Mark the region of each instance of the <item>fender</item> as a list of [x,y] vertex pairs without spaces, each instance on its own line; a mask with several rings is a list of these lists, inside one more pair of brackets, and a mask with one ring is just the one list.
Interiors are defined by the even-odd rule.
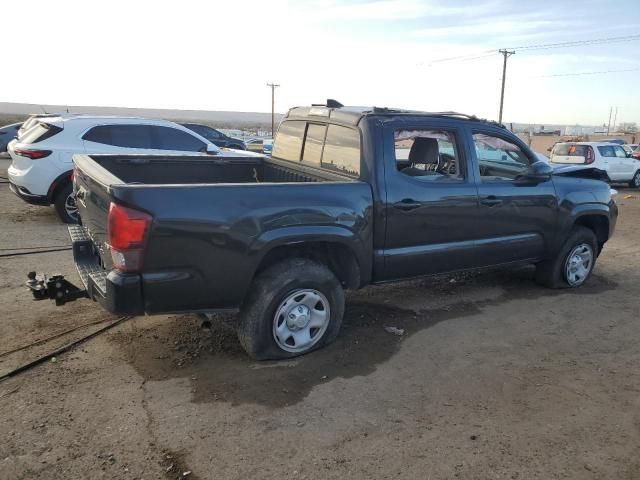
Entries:
[[73,170],[68,170],[60,175],[53,181],[48,190],[47,197],[49,203],[54,203],[54,196],[57,188],[63,184],[67,181],[71,181]]
[[610,207],[608,205],[600,203],[582,203],[577,205],[573,205],[571,210],[567,212],[567,215],[564,215],[559,226],[559,235],[557,235],[557,241],[554,250],[557,252],[564,242],[569,232],[581,217],[597,215],[603,217],[609,225],[609,236],[611,235],[613,225],[615,225],[615,214],[612,214]]
[[366,284],[370,282],[372,273],[372,238],[364,239],[345,226],[335,225],[312,225],[308,226],[295,226],[279,228],[265,232],[254,240],[249,247],[248,253],[254,260],[254,273],[267,254],[275,248],[285,245],[293,245],[314,242],[336,243],[346,246],[355,256],[360,268],[361,284]]

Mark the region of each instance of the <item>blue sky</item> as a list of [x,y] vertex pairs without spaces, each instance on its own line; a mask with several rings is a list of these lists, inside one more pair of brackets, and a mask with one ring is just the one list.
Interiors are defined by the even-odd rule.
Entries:
[[[250,111],[270,110],[268,80],[282,84],[277,93],[277,111],[334,97],[346,104],[392,106],[430,110],[454,110],[497,118],[502,57],[487,52],[502,48],[640,35],[640,1],[477,1],[361,0],[179,1],[113,0],[107,3],[30,0],[28,32],[22,22],[4,22],[5,38],[17,38],[18,56],[41,74],[5,73],[0,101]],[[640,40],[540,50],[519,50],[509,59],[504,120],[537,123],[599,124],[607,120],[610,106],[619,107],[618,121],[640,121]],[[3,5],[6,20],[24,15],[19,1]],[[483,57],[474,60],[438,61],[444,58],[475,55]],[[611,70],[616,73],[580,75],[573,74]],[[42,51],[43,41],[57,47]]]

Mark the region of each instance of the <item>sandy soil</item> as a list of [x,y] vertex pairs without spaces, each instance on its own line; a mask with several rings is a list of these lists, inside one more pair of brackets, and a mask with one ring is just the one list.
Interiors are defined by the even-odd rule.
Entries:
[[[434,479],[640,479],[640,248],[639,244],[640,194],[621,188],[619,229],[599,260],[594,277],[580,290],[551,292],[532,283],[532,268],[455,275],[350,292],[343,332],[334,346],[290,362],[255,363],[245,356],[227,323],[235,317],[215,317],[209,326],[196,316],[138,317],[45,364],[0,383],[0,477],[16,479],[166,479],[213,479],[417,478]],[[29,270],[74,274],[70,252],[0,258],[0,302],[3,312],[0,333],[0,374],[100,327],[88,326],[50,342],[8,356],[1,353],[68,329],[111,317],[88,299],[55,308],[50,302],[34,302],[22,285]],[[6,184],[0,184],[0,254],[16,247],[67,245],[66,228],[58,223],[52,209],[26,205],[10,193]],[[402,337],[385,332],[385,325],[406,329]],[[0,176],[5,176],[7,160],[0,160]]]

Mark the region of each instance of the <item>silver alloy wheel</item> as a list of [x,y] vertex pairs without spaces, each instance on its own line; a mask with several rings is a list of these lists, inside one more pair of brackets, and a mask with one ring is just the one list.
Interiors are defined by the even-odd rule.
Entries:
[[321,292],[311,289],[301,289],[293,292],[288,295],[276,310],[273,321],[273,336],[278,347],[285,351],[293,353],[303,353],[312,348],[323,336],[329,324],[330,318],[330,308],[328,300]]
[[78,211],[75,198],[73,192],[72,193],[68,195],[65,201],[64,207],[66,212],[71,218],[76,219],[78,218]]
[[593,250],[591,246],[583,243],[573,248],[567,257],[565,264],[565,279],[570,286],[579,286],[586,280],[593,266]]
[[636,188],[640,188],[640,170],[638,171],[637,171],[633,178],[633,183]]

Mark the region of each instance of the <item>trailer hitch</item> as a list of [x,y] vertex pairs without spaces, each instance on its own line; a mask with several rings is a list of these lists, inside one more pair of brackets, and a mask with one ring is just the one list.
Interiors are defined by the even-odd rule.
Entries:
[[48,277],[45,275],[38,276],[34,271],[28,273],[28,279],[26,285],[31,291],[35,300],[43,300],[48,299],[55,300],[56,306],[60,306],[80,298],[89,298],[87,290],[78,288],[70,282],[65,279],[63,275],[55,275]]

